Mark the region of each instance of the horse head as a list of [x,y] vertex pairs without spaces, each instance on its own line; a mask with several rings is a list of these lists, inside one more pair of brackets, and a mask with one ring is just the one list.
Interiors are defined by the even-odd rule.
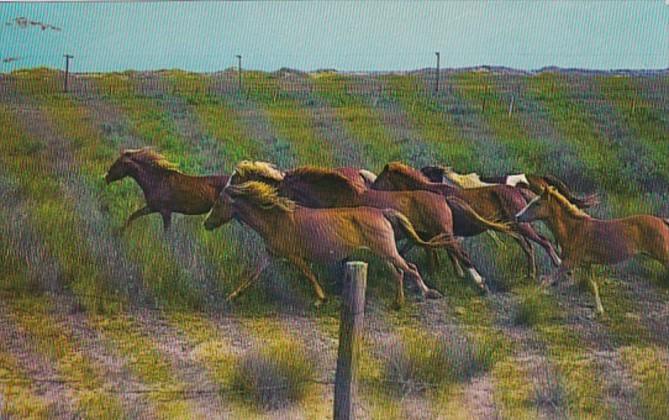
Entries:
[[234,202],[233,198],[224,190],[223,190],[215,202],[205,219],[204,224],[205,229],[212,230],[230,221],[234,216],[233,204]]
[[418,189],[431,182],[423,173],[411,167],[400,162],[392,162],[385,165],[383,170],[377,177],[372,188],[379,190],[405,190]]
[[104,176],[103,176],[107,184],[120,180],[131,174],[130,173],[136,165],[131,156],[135,150],[133,149],[124,149],[120,151],[120,156],[116,160],[110,167]]
[[534,198],[521,210],[515,215],[515,220],[520,223],[524,223],[547,219],[550,215],[550,205],[556,192],[555,188],[550,186],[543,189],[541,194],[538,195]]

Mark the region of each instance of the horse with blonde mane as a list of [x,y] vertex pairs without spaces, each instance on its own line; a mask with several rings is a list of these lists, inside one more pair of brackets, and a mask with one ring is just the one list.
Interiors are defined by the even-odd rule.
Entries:
[[[385,262],[393,274],[397,283],[395,304],[399,307],[404,303],[403,281],[406,274],[415,280],[424,298],[439,298],[442,294],[426,286],[416,267],[401,257],[396,246],[395,231],[402,231],[406,237],[418,245],[428,247],[442,247],[457,242],[452,236],[443,235],[428,242],[422,240],[406,217],[395,210],[364,207],[328,209],[312,209],[299,206],[294,201],[278,195],[276,188],[258,181],[250,181],[226,187],[210,211],[204,223],[206,229],[211,230],[235,219],[255,230],[263,239],[269,254],[286,259],[300,270],[313,286],[318,305],[325,300],[325,294],[316,277],[307,263],[340,264],[362,249],[369,250]],[[238,295],[241,287],[246,287],[251,283],[247,282],[230,295],[231,298]]]
[[[535,277],[537,270],[534,252],[530,241],[536,242],[544,248],[556,266],[560,264],[560,260],[553,246],[548,239],[541,235],[528,223],[515,223],[514,215],[526,205],[527,201],[517,189],[506,185],[496,185],[485,187],[465,189],[451,186],[447,184],[430,182],[421,172],[400,162],[393,162],[386,165],[373,184],[371,189],[404,191],[411,190],[421,190],[430,191],[444,196],[449,203],[456,199],[462,200],[470,206],[484,218],[491,220],[500,220],[513,223],[509,227],[511,231],[515,232],[514,238],[526,254],[531,277]],[[485,231],[486,227],[480,224],[476,225],[469,223],[470,217],[454,211],[454,235],[459,236],[475,236]]]
[[[622,262],[640,254],[647,255],[663,264],[665,268],[669,268],[669,220],[649,215],[635,215],[623,218],[608,220],[596,219],[576,207],[555,188],[548,187],[516,215],[517,220],[521,222],[543,221],[553,233],[562,249],[562,263],[556,271],[544,279],[544,284],[552,284],[561,276],[578,267],[590,268],[593,264],[613,265]],[[604,311],[599,294],[598,286],[594,276],[590,274],[589,279],[595,297],[597,312],[601,315]]]
[[[230,184],[234,185],[251,180],[262,181],[277,187],[280,194],[293,200],[306,207],[319,208],[359,207],[364,206],[383,209],[390,208],[398,211],[407,216],[421,237],[425,240],[444,234],[453,236],[453,222],[451,208],[447,202],[437,195],[426,191],[382,191],[363,188],[346,177],[333,170],[323,168],[305,167],[294,169],[285,173],[278,173],[273,165],[262,162],[251,162],[245,161],[239,163],[230,178]],[[456,241],[445,247],[460,277],[464,277],[463,265],[475,284],[484,292],[488,290],[485,280],[477,271],[463,247]],[[482,229],[491,229],[506,233],[510,232],[509,227],[503,224],[488,221],[477,214],[467,203],[454,199],[451,205],[460,212],[469,216],[470,223],[479,224]],[[434,252],[428,251],[432,267],[435,257]],[[401,251],[404,256],[408,251],[410,245]]]
[[158,212],[162,217],[164,230],[168,230],[170,226],[172,213],[180,213],[188,215],[198,215],[207,213],[228,181],[228,176],[191,176],[180,172],[174,164],[170,162],[161,154],[149,147],[137,149],[126,149],[121,151],[119,156],[103,177],[107,184],[117,181],[129,176],[137,182],[144,193],[146,205],[133,213],[126,222],[123,229],[127,228],[137,218]]
[[554,187],[571,202],[582,209],[589,208],[599,203],[598,194],[589,194],[582,197],[578,197],[572,193],[571,189],[560,179],[552,175],[544,175],[542,176],[522,173],[518,174],[513,174],[497,177],[480,177],[477,173],[461,174],[456,172],[451,168],[447,166],[425,166],[420,171],[432,182],[443,183],[452,183],[459,187],[467,189],[498,185],[506,185],[519,188],[521,192],[528,199],[533,199],[545,189],[550,186]]

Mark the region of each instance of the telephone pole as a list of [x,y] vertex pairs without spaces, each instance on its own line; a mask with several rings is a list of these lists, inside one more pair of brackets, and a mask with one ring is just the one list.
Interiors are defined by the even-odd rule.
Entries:
[[236,57],[238,60],[238,85],[239,91],[241,94],[242,90],[242,69],[241,64],[242,56],[240,55],[236,55]]
[[439,52],[435,52],[437,58],[436,73],[435,92],[438,92],[439,90],[440,67],[440,54]]
[[69,62],[73,57],[72,55],[66,54],[64,56],[66,59],[65,73],[64,88],[64,92],[67,93],[68,91],[68,84],[69,66]]

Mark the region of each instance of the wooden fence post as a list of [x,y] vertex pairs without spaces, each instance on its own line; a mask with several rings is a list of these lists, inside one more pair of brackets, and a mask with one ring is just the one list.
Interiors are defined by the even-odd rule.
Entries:
[[342,306],[340,324],[339,345],[335,381],[334,404],[334,420],[340,420],[355,419],[354,407],[357,394],[357,373],[360,342],[362,337],[367,276],[367,263],[356,261],[346,263],[346,272],[344,281]]

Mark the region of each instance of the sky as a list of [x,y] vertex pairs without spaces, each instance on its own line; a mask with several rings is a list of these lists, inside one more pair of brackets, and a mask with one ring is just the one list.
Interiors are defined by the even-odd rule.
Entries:
[[[0,3],[0,71],[41,66],[63,68],[65,53],[72,54],[71,71],[92,72],[177,68],[192,71],[218,71],[237,64],[236,54],[241,54],[243,68],[272,71],[285,66],[307,71],[329,68],[345,71],[389,71],[408,70],[436,66],[435,52],[440,51],[442,68],[494,65],[530,70],[548,66],[594,69],[657,69],[669,67],[669,0],[655,1],[459,1],[448,2],[270,2],[66,3]],[[46,24],[45,28],[30,21]],[[21,16],[28,21],[16,21]]]

